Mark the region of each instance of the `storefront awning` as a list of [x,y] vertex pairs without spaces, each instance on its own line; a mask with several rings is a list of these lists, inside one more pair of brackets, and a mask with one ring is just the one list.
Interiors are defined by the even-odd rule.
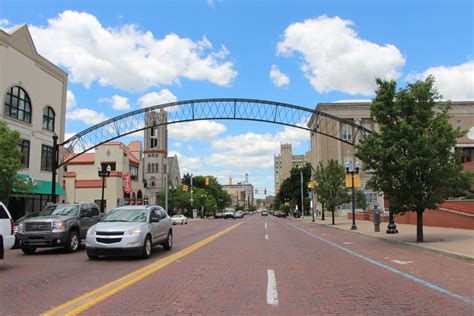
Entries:
[[[34,181],[27,175],[21,174],[17,174],[17,175],[20,179],[24,181],[28,181],[27,192],[25,193],[47,195],[51,195],[51,187],[52,189],[51,181],[38,180],[34,180]],[[64,195],[66,194],[64,190],[61,185],[57,182],[55,184],[56,195]],[[21,192],[17,192],[15,193],[19,193]],[[24,193],[26,192],[22,192],[20,193]]]

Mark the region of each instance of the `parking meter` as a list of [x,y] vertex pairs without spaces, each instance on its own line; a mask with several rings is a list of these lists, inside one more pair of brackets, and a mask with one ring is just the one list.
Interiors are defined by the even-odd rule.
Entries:
[[377,205],[375,205],[374,208],[374,231],[376,232],[380,232],[381,215],[380,211],[377,207]]

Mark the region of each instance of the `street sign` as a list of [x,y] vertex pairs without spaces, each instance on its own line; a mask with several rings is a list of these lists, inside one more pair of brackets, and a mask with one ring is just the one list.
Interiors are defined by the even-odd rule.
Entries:
[[311,199],[313,198],[313,194],[312,191],[309,191],[308,194],[308,198]]

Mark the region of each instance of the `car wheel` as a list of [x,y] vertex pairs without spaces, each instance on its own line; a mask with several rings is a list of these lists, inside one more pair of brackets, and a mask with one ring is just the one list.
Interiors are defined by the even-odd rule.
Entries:
[[68,252],[74,252],[78,250],[80,245],[80,237],[78,232],[76,231],[71,231],[69,234],[69,236],[65,249]]
[[22,249],[23,253],[27,255],[31,255],[34,254],[37,248],[35,247],[22,247]]
[[87,253],[88,258],[91,260],[98,260],[99,258],[99,256],[95,255],[94,255]]
[[151,237],[148,235],[145,240],[144,243],[142,253],[142,258],[147,259],[151,257],[152,248]]
[[184,224],[184,220],[182,220],[181,223],[182,226]]
[[168,234],[167,238],[164,244],[163,245],[164,249],[167,250],[171,250],[173,243],[173,236],[171,231],[169,231]]
[[187,225],[188,223],[186,218],[185,224]]

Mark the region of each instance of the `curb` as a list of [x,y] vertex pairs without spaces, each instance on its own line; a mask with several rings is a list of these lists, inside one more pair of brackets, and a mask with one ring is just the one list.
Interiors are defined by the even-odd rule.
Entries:
[[415,244],[415,243],[391,239],[380,236],[376,236],[365,234],[359,231],[352,231],[336,227],[330,224],[322,224],[315,222],[303,220],[305,222],[311,224],[315,224],[322,227],[325,227],[342,231],[346,231],[350,233],[354,233],[368,237],[377,239],[382,240],[389,243],[407,246],[429,252],[450,257],[461,260],[471,263],[474,263],[474,257],[468,255],[450,251],[438,249],[422,245]]

